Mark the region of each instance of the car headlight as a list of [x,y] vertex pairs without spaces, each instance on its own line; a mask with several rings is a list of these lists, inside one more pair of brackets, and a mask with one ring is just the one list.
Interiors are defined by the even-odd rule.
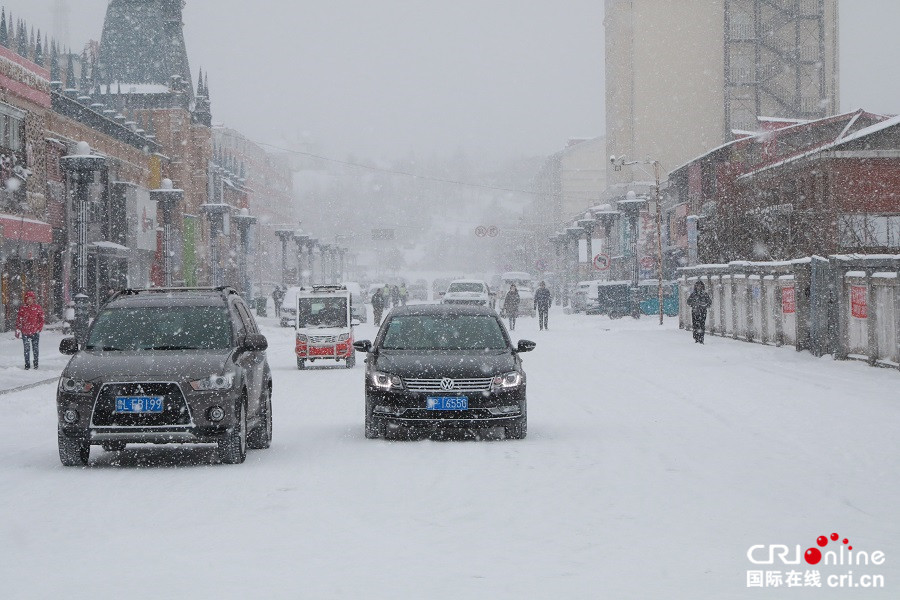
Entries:
[[88,394],[93,390],[94,386],[93,384],[85,381],[72,378],[60,378],[59,390],[66,393],[83,394]]
[[402,380],[399,376],[378,372],[373,372],[371,375],[371,380],[373,385],[378,388],[386,390],[395,389],[403,389],[403,384]]
[[206,378],[189,382],[194,391],[212,391],[227,390],[233,387],[235,376],[233,372],[221,374],[213,374]]
[[349,340],[350,336],[349,334],[345,333],[346,334],[341,334],[338,338],[338,342],[345,342]]
[[509,389],[517,387],[521,384],[523,379],[521,373],[513,371],[493,378],[492,384],[494,389]]
[[297,334],[297,342],[303,344],[308,344],[308,336],[304,334]]

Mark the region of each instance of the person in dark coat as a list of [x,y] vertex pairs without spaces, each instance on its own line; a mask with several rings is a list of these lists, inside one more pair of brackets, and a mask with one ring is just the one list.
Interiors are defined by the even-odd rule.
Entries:
[[703,344],[705,335],[705,325],[707,316],[707,312],[712,303],[710,296],[705,290],[705,284],[701,281],[697,281],[692,292],[688,298],[687,303],[692,309],[692,327],[695,343]]
[[276,318],[281,318],[282,305],[285,295],[285,290],[278,285],[277,284],[272,294]]
[[385,306],[385,298],[383,290],[380,288],[375,290],[371,299],[371,303],[373,310],[373,317],[375,326],[379,326]]
[[552,303],[552,299],[551,294],[544,281],[541,281],[538,288],[535,292],[534,297],[534,306],[538,313],[540,330],[548,329],[548,317],[549,309]]
[[16,330],[15,335],[17,339],[21,336],[24,346],[24,357],[26,370],[31,368],[31,355],[33,352],[33,359],[34,369],[38,369],[39,363],[39,338],[45,324],[44,310],[36,301],[36,294],[32,291],[28,291],[25,295],[24,303],[18,310],[15,326]]
[[396,307],[400,305],[400,298],[401,296],[399,286],[394,285],[391,291],[391,296],[390,298],[392,307]]
[[513,283],[507,293],[503,305],[503,310],[509,321],[509,328],[511,331],[515,329],[515,324],[520,302],[520,297],[515,285]]

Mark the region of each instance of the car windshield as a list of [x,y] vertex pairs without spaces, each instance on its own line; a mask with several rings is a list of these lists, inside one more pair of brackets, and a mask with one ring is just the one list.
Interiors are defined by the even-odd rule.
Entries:
[[298,328],[340,328],[348,326],[347,307],[347,297],[335,297],[331,298],[298,298],[298,306],[299,310],[298,323]]
[[113,308],[102,311],[96,318],[86,345],[87,349],[114,351],[164,350],[201,350],[230,348],[232,344],[232,330],[227,311],[220,307],[204,306],[170,306],[166,307]]
[[403,315],[390,319],[381,349],[390,350],[502,350],[508,347],[499,322],[496,318],[488,315]]
[[484,289],[482,284],[475,282],[457,282],[451,284],[448,289],[448,293],[469,292],[482,293]]

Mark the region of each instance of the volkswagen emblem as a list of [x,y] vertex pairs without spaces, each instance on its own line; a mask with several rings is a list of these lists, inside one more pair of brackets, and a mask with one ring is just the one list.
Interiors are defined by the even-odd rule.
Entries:
[[443,378],[440,383],[441,389],[444,390],[451,390],[454,388],[455,384],[454,380],[447,378]]

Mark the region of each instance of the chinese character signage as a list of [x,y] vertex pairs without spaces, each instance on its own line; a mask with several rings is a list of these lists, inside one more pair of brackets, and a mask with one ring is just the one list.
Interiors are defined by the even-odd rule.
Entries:
[[851,312],[853,318],[867,319],[867,286],[850,286]]

